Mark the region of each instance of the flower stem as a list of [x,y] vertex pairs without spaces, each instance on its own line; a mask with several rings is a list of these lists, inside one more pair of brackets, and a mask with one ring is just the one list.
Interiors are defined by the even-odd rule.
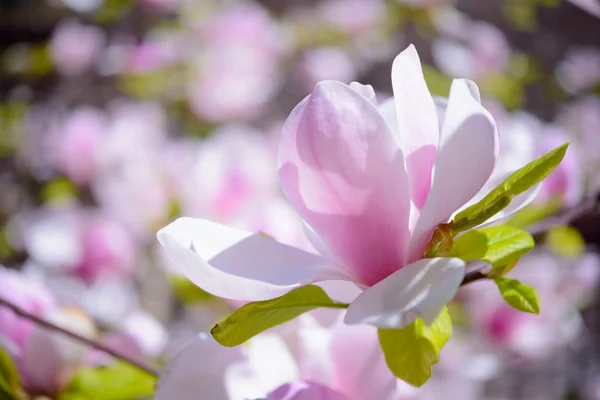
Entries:
[[0,306],[4,306],[10,309],[15,313],[45,328],[59,333],[93,348],[101,351],[125,362],[156,377],[160,376],[160,372],[157,368],[147,364],[142,361],[134,359],[106,346],[106,345],[82,336],[58,326],[48,321],[30,313],[22,309],[13,303],[0,296]]

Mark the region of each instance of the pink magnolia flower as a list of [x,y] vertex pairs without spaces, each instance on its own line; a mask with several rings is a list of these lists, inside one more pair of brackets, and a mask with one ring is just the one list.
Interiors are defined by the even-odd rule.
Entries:
[[353,81],[357,75],[357,69],[352,60],[347,53],[340,49],[335,47],[313,47],[306,50],[303,55],[295,72],[295,77],[299,84],[300,88],[311,88],[320,81],[326,80]]
[[199,35],[204,45],[196,58],[188,86],[188,97],[191,109],[200,117],[213,122],[246,119],[256,115],[275,92],[278,81],[278,64],[281,54],[280,44],[282,36],[276,23],[267,10],[253,2],[239,2],[210,17],[199,28]]
[[[35,315],[42,316],[49,309],[55,307],[55,301],[50,291],[37,281],[28,278],[17,271],[7,269],[0,265],[0,293],[2,297],[18,306],[22,309]],[[18,316],[7,308],[0,306],[0,343],[4,344],[12,352],[16,354],[21,353],[29,338],[34,325],[31,321]]]
[[106,216],[89,210],[72,207],[54,209],[50,208],[24,214],[22,218],[17,221],[21,227],[22,239],[25,247],[33,261],[39,264],[48,270],[64,272],[77,276],[90,284],[102,277],[117,279],[122,279],[128,276],[132,269],[137,257],[137,251],[132,236],[122,225]]
[[[527,254],[509,274],[513,278],[530,285],[534,285],[538,292],[543,306],[539,315],[524,313],[511,308],[504,300],[493,282],[483,282],[477,285],[472,285],[461,290],[461,295],[465,295],[467,309],[472,318],[475,330],[473,334],[491,344],[485,347],[502,354],[505,359],[507,349],[519,356],[528,359],[539,359],[546,356],[551,349],[558,349],[573,342],[584,327],[576,311],[579,302],[587,295],[591,294],[596,286],[600,271],[600,264],[597,255],[589,253],[577,260],[569,261],[559,259],[548,251],[541,248]],[[483,300],[485,307],[481,306]]]
[[[500,128],[500,153],[508,155],[500,160],[495,172],[499,179],[503,179],[515,169],[557,147],[561,144],[569,141],[569,136],[558,124],[544,124],[532,115],[524,112],[516,112],[498,119]],[[563,160],[555,170],[543,181],[539,194],[536,198],[535,202],[544,202],[554,198],[560,198],[566,206],[573,206],[579,202],[583,194],[583,183],[582,164],[578,157],[577,146],[572,146],[567,152]]]
[[62,172],[75,182],[79,184],[87,184],[93,176],[94,170],[96,153],[104,136],[106,127],[106,119],[101,111],[89,107],[85,108],[83,107],[72,111],[58,128],[52,138],[55,155],[55,163],[58,170]]
[[318,3],[317,17],[323,20],[324,23],[352,36],[359,36],[367,34],[376,27],[381,24],[385,16],[386,7],[384,2],[380,0],[375,0],[366,2],[358,0],[329,0]]
[[[432,54],[437,65],[447,74],[453,77],[465,77],[471,79],[482,79],[492,74],[504,71],[510,59],[511,52],[509,44],[502,31],[492,25],[482,22],[473,22],[462,18],[459,22],[459,28],[433,41],[432,46]],[[441,29],[448,29],[446,26]]]
[[332,389],[322,385],[311,382],[298,381],[281,386],[269,394],[264,400],[350,400],[350,398]]
[[[348,324],[367,323],[382,327],[402,327],[419,315],[431,323],[446,303],[453,297],[464,275],[464,262],[456,258],[423,259],[425,248],[438,224],[448,222],[456,212],[478,197],[493,171],[498,153],[498,139],[494,120],[481,105],[476,84],[465,80],[454,80],[447,103],[438,102],[438,109],[426,86],[416,50],[411,46],[395,58],[392,70],[394,97],[377,108],[373,88],[355,83],[348,85],[333,81],[321,82],[292,112],[283,128],[278,151],[279,181],[284,194],[306,223],[308,232],[319,255],[281,244],[257,234],[241,231],[204,220],[181,218],[158,232],[158,239],[190,280],[208,292],[228,299],[252,301],[277,297],[296,287],[327,280],[349,280],[365,290],[349,306],[345,319]],[[530,201],[535,188],[515,199],[504,215]]]
[[[43,394],[54,396],[67,386],[71,378],[89,350],[87,346],[63,335],[38,326],[34,326],[31,336],[25,347],[21,361],[24,374],[27,378],[26,387],[29,393],[36,394]],[[77,309],[65,307],[48,310],[43,317],[56,325],[85,337],[92,338],[95,334],[95,326],[89,317]]]
[[58,26],[53,36],[51,43],[52,58],[57,68],[62,74],[70,76],[80,74],[90,67],[104,44],[105,40],[104,33],[98,27],[81,25],[76,21],[67,21]]
[[[86,348],[61,335],[58,335],[38,326],[34,322],[16,315],[10,309],[0,306],[0,345],[6,349],[15,361],[25,389],[31,394],[55,394],[67,384],[73,368],[82,358]],[[94,335],[94,327],[90,320],[82,313],[70,308],[58,308],[53,295],[44,285],[16,271],[7,270],[0,265],[0,295],[24,310],[75,332],[89,336]]]
[[[290,389],[302,382],[310,382],[304,393],[322,394],[327,393],[337,393],[334,399],[363,400],[377,399],[394,400],[396,391],[396,379],[387,368],[378,344],[376,329],[368,326],[350,327],[343,324],[339,318],[329,329],[321,325],[308,314],[295,321],[296,326],[290,337],[274,333],[263,333],[251,339],[247,346],[231,348],[221,346],[206,334],[201,334],[192,342],[181,350],[169,364],[167,372],[161,377],[156,395],[157,400],[177,398],[181,400],[194,399],[199,396],[216,400],[235,400],[263,398],[280,398],[268,396],[282,396],[282,385]],[[203,357],[204,363],[197,363],[198,357]],[[289,397],[293,399],[300,399],[303,397]]]
[[576,47],[568,50],[564,60],[557,66],[556,72],[556,76],[559,83],[564,89],[570,93],[576,94],[580,92],[594,87],[594,85],[600,81],[600,51],[593,47]]

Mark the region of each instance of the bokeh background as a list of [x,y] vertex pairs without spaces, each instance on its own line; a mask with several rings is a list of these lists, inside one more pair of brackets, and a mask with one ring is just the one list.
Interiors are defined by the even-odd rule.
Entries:
[[[537,250],[522,259],[514,274],[540,290],[543,312],[538,318],[511,311],[488,284],[478,282],[462,290],[452,305],[455,333],[426,389],[406,392],[403,398],[502,399],[600,399],[600,307],[596,300],[600,271],[600,220],[594,208],[600,184],[600,3],[596,0],[305,0],[223,1],[191,0],[0,0],[0,292],[30,311],[62,322],[87,335],[163,365],[197,331],[205,330],[230,308],[187,282],[163,254],[155,238],[156,231],[180,215],[206,218],[273,236],[284,243],[308,247],[300,221],[279,192],[274,159],[280,127],[292,108],[321,80],[357,81],[374,86],[380,100],[391,95],[390,68],[394,56],[412,42],[417,47],[431,92],[445,97],[453,77],[472,78],[480,87],[486,107],[493,113],[499,126],[503,158],[498,168],[516,168],[567,140],[573,142],[562,166],[549,179],[535,203],[514,222],[526,227],[560,214],[559,224],[538,234]],[[11,338],[9,315],[0,311],[0,336]],[[51,394],[47,385],[34,381],[30,393]],[[86,365],[97,363],[98,354],[85,360]],[[3,342],[5,349],[23,344]]]

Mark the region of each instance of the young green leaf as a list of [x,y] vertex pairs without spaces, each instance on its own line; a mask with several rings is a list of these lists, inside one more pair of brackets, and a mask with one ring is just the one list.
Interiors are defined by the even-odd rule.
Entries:
[[293,290],[282,296],[274,299],[249,303],[239,308],[226,319],[213,327],[211,333],[215,340],[224,346],[233,347],[241,344],[265,330],[293,319],[306,312],[319,308],[347,308],[348,304],[332,301],[322,288],[314,285],[308,285]]
[[477,260],[481,259],[489,263],[494,267],[500,267],[508,264],[534,248],[534,238],[527,232],[521,229],[507,225],[499,225],[477,230],[473,230],[466,233],[454,240],[452,250],[446,255],[449,257],[457,257],[467,261]]
[[59,400],[125,400],[143,398],[148,398],[152,396],[157,382],[157,378],[124,362],[119,361],[109,365],[97,367],[88,367],[80,368],[66,389],[58,397]]
[[560,163],[564,157],[569,143],[565,143],[519,169],[494,189],[490,193],[477,203],[458,213],[454,219],[453,231],[454,235],[468,230],[481,224],[507,206],[515,195],[520,194],[545,179]]
[[379,340],[387,365],[395,376],[414,386],[420,387],[430,378],[433,365],[439,361],[439,353],[452,334],[452,323],[446,306],[429,327],[419,316],[412,324],[402,329],[378,329]]
[[509,305],[517,310],[530,313],[539,314],[540,310],[540,301],[539,296],[535,288],[522,283],[517,280],[504,277],[495,279],[495,281],[504,299]]

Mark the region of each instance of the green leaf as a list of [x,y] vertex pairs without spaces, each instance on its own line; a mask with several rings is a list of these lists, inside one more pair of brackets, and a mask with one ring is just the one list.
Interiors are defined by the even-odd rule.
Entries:
[[0,399],[5,400],[17,400],[22,398],[21,394],[21,383],[19,373],[12,359],[6,350],[0,347]]
[[495,279],[495,281],[504,299],[509,305],[517,310],[530,313],[539,314],[540,310],[540,301],[539,296],[535,288],[522,283],[517,280],[504,277]]
[[322,288],[314,285],[308,285],[293,290],[282,296],[274,299],[249,303],[239,308],[226,319],[212,328],[211,333],[215,340],[224,346],[233,347],[241,344],[256,335],[270,328],[293,319],[304,313],[321,307],[330,308],[347,308],[348,304],[332,301]]
[[533,237],[527,232],[519,228],[506,225],[500,225],[477,230],[473,230],[466,233],[454,240],[452,250],[446,255],[449,257],[458,257],[465,261],[479,260],[483,260],[489,263],[494,267],[499,267],[509,264],[514,260],[531,250],[535,245]]
[[546,243],[552,251],[561,256],[566,258],[570,258],[574,259],[579,257],[585,249],[585,241],[580,232],[576,228],[564,225],[558,225],[551,228],[546,235]]
[[379,340],[387,365],[395,376],[414,386],[420,387],[430,378],[432,371],[432,366],[439,361],[439,353],[452,334],[452,324],[448,310],[445,306],[434,322],[428,327],[420,316],[411,324],[402,329],[378,329]]
[[107,366],[97,367],[87,367],[79,369],[66,390],[59,395],[59,400],[130,400],[148,398],[153,396],[157,382],[157,378],[124,362],[119,361]]
[[455,236],[459,233],[466,231],[481,224],[507,206],[515,195],[520,194],[545,179],[561,162],[566,152],[569,143],[565,143],[516,171],[499,185],[480,201],[457,214],[454,220],[453,233]]

